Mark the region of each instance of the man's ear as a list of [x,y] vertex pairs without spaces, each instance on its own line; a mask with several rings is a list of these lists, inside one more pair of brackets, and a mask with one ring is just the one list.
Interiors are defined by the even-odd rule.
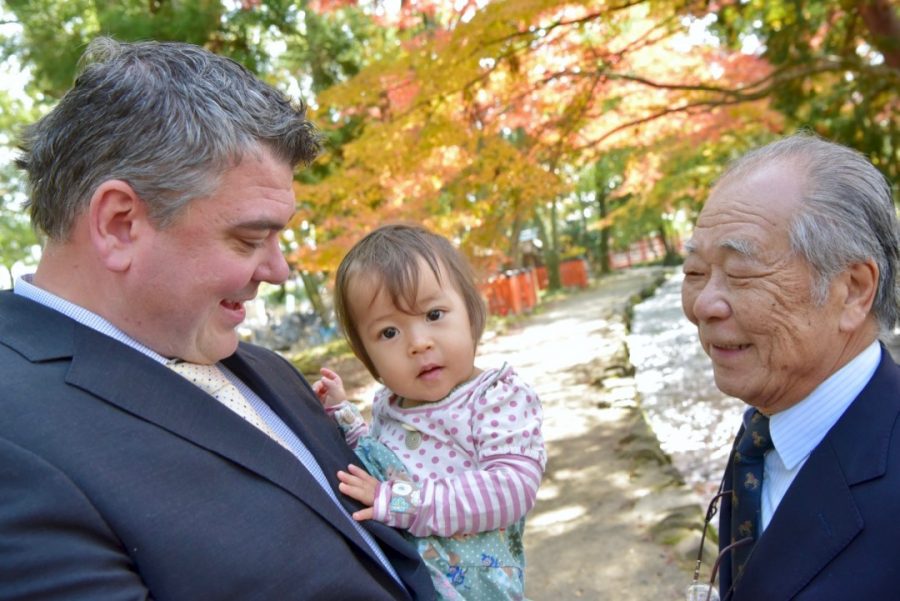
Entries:
[[91,242],[104,265],[112,271],[126,271],[131,264],[136,241],[147,223],[146,206],[127,182],[120,180],[109,180],[102,183],[95,191],[91,199],[89,209],[89,225]]
[[850,265],[841,276],[844,284],[841,288],[842,294],[842,309],[839,326],[842,331],[853,332],[860,328],[869,316],[877,291],[879,275],[879,269],[874,259],[870,258],[868,260]]

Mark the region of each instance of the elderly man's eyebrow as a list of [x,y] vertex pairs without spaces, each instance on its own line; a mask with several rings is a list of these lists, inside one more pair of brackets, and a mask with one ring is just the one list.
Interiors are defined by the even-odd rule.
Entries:
[[[747,257],[754,257],[756,254],[756,245],[750,241],[745,239],[727,239],[719,242],[718,247],[722,249],[732,251]],[[695,253],[699,247],[692,239],[688,239],[683,246],[685,251],[689,254]]]
[[744,239],[727,239],[720,242],[719,246],[724,249],[733,251],[747,257],[754,257],[756,254],[756,246],[748,240]]

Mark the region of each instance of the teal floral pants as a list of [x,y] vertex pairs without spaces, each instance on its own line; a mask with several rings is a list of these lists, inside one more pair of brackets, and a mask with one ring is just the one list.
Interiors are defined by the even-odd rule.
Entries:
[[[473,534],[461,534],[450,537],[429,536],[420,538],[403,532],[417,548],[427,567],[437,590],[439,601],[524,601],[524,568],[525,564],[522,537],[524,526],[524,518],[506,528]],[[372,437],[364,436],[358,442],[356,453],[369,472],[379,480],[402,479],[410,480],[407,468],[392,451]]]

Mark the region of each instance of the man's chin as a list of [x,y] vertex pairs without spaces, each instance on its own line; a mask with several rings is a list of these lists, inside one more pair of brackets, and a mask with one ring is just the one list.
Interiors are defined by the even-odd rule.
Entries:
[[236,352],[238,345],[238,337],[233,331],[231,336],[221,336],[186,352],[190,354],[191,358],[185,357],[180,358],[193,363],[208,364],[214,364],[232,355]]
[[720,374],[718,370],[714,370],[714,379],[716,386],[723,394],[744,400],[741,396],[742,388],[732,377],[727,377]]

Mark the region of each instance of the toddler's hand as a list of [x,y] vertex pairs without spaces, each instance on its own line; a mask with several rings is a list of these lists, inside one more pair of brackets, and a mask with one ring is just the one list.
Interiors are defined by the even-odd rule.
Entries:
[[373,507],[379,481],[357,465],[349,464],[348,472],[338,471],[337,476],[340,481],[339,488],[340,492],[362,503],[366,508],[353,513],[352,517],[358,521],[373,519],[374,515]]
[[320,371],[322,378],[313,384],[313,390],[324,407],[330,408],[348,399],[344,390],[341,378],[333,371],[323,367]]

